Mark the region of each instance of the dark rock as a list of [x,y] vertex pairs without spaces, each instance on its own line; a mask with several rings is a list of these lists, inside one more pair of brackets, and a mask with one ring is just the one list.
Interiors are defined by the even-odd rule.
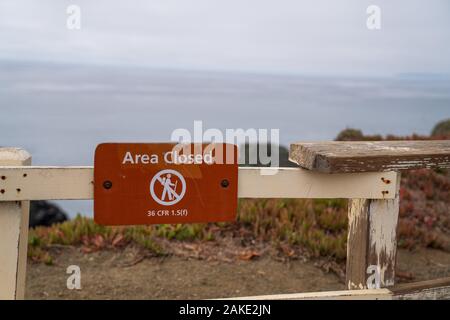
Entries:
[[60,223],[68,220],[67,214],[55,204],[43,200],[41,201],[30,201],[30,214],[29,227],[32,228],[38,226],[50,226],[56,223]]

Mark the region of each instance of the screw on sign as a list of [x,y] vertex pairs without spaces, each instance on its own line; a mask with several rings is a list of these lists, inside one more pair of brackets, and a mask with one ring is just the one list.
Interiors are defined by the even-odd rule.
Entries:
[[[174,150],[177,145],[173,143],[105,143],[98,146],[95,152],[94,171],[94,218],[97,223],[104,225],[126,225],[178,223],[199,223],[229,221],[235,220],[237,211],[238,155],[237,146],[225,144],[214,144],[213,148],[208,144],[187,144],[188,148],[182,148],[183,152],[177,155],[177,159],[196,159],[196,161],[190,161],[179,163],[173,161]],[[210,161],[218,154],[227,158],[232,150],[234,162]]]

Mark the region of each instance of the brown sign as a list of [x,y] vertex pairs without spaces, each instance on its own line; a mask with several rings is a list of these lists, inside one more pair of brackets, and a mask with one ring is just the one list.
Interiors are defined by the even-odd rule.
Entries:
[[103,143],[96,148],[94,166],[94,219],[96,223],[104,225],[127,225],[150,224],[208,222],[231,221],[235,219],[237,208],[237,187],[238,181],[237,146],[228,144],[186,144],[182,145],[170,143]]

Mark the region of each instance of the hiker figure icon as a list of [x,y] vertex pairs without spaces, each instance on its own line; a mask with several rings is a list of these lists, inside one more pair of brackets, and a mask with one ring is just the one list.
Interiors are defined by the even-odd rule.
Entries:
[[167,206],[172,205],[182,200],[186,192],[186,182],[182,174],[175,170],[171,169],[165,169],[156,173],[151,180],[150,185],[150,193],[154,201],[162,205]]
[[169,172],[166,176],[159,179],[157,180],[162,184],[163,188],[162,194],[160,200],[165,201],[167,195],[169,201],[171,201],[175,198],[176,200],[179,196],[176,191],[178,182],[172,183],[171,178],[172,176]]

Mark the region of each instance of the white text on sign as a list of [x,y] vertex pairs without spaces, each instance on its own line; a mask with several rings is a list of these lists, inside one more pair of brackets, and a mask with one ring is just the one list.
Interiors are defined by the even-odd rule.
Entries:
[[[200,163],[213,164],[214,162],[214,158],[211,153],[201,154],[181,154],[176,151],[170,151],[172,152],[167,152],[161,155],[165,163],[170,164],[202,164]],[[161,157],[157,154],[134,154],[129,151],[125,153],[123,159],[122,164],[158,164]]]

